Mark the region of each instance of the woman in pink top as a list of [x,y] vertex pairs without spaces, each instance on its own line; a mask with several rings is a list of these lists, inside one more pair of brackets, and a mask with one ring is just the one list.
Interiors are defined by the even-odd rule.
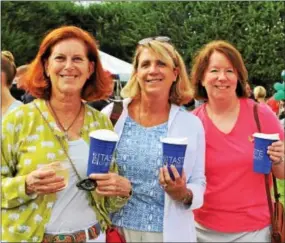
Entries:
[[[246,89],[247,71],[241,56],[237,49],[225,41],[212,41],[202,48],[195,58],[191,74],[191,82],[195,91],[194,99],[202,99],[207,102],[193,111],[202,121],[205,129],[206,137],[206,170],[207,186],[203,206],[195,211],[195,216],[197,231],[198,242],[270,242],[270,219],[264,183],[264,175],[253,172],[253,149],[252,134],[258,131],[254,118],[253,111],[254,101],[247,98]],[[279,133],[281,140],[273,143],[268,149],[268,153],[272,161],[272,172],[278,178],[284,178],[284,132],[276,116],[264,106],[259,105],[258,112],[263,133]]]

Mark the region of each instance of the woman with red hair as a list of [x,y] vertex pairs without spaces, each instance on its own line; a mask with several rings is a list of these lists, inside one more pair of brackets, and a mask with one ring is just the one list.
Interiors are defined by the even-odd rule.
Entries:
[[[90,174],[90,178],[97,180],[98,187],[90,194],[80,190],[75,186],[80,177],[84,177],[86,173],[89,149],[89,132],[99,129],[106,129],[113,130],[110,120],[98,111],[84,104],[82,100],[88,101],[107,98],[111,94],[113,87],[113,81],[105,75],[99,57],[95,39],[87,32],[77,27],[71,26],[66,26],[51,31],[44,39],[35,58],[29,66],[24,78],[27,91],[37,99],[9,114],[2,125],[2,158],[1,162],[2,204],[2,239],[7,242],[31,241],[36,242],[105,242],[105,230],[110,223],[109,214],[123,206],[128,199],[131,189],[130,181],[114,173],[116,165],[111,166],[113,172],[103,175]],[[64,178],[56,175],[55,170],[44,170],[41,166],[55,162],[59,163],[68,160],[69,181],[65,183]]]

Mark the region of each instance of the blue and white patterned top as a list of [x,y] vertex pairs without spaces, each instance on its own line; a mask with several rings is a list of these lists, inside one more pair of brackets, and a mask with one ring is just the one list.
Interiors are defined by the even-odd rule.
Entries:
[[138,231],[157,232],[163,232],[164,198],[164,192],[159,183],[159,169],[163,166],[162,157],[162,146],[160,141],[160,137],[166,137],[167,133],[167,122],[157,126],[147,128],[143,127],[138,124],[128,116],[119,142],[117,148],[117,161],[119,168],[119,173],[131,181],[133,189],[133,195],[126,205],[119,211],[113,214],[112,221],[114,225]]

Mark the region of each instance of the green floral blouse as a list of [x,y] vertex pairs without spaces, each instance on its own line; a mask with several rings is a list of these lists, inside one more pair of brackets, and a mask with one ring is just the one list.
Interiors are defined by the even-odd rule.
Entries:
[[[1,189],[2,242],[41,242],[44,234],[45,226],[49,221],[52,209],[56,199],[56,194],[40,195],[34,194],[28,196],[25,192],[25,184],[26,176],[32,171],[37,169],[37,164],[49,163],[58,160],[63,160],[67,159],[59,142],[55,139],[54,134],[62,141],[66,150],[68,145],[63,132],[58,128],[54,119],[49,112],[44,100],[38,99],[26,105],[22,105],[6,116],[2,122],[2,133],[1,146],[2,150],[1,169]],[[89,198],[90,204],[94,210],[103,231],[111,224],[109,213],[116,211],[126,203],[127,199],[120,197],[103,197],[93,192],[95,203],[92,203],[91,197],[86,194]],[[84,125],[81,130],[81,136],[89,145],[89,132],[98,129],[108,129],[113,130],[112,124],[106,116],[90,107],[85,105]],[[48,121],[53,130],[53,133],[35,106],[38,106]],[[117,172],[117,165],[113,163],[111,170]]]

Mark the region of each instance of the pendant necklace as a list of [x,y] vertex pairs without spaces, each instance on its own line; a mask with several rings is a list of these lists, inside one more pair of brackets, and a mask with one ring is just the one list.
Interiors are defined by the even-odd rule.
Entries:
[[60,127],[63,132],[64,132],[64,136],[68,139],[68,132],[69,130],[73,125],[77,119],[78,118],[83,106],[81,102],[80,107],[80,108],[78,112],[72,121],[70,125],[66,128],[63,126],[58,117],[56,114],[56,113],[51,105],[50,101],[47,101],[47,103],[51,110],[57,123]]

